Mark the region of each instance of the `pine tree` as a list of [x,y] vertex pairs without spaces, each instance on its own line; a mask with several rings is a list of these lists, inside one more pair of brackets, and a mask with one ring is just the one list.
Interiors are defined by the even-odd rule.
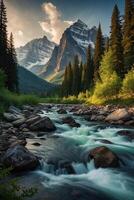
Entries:
[[93,81],[93,72],[94,74],[93,68],[93,64],[91,52],[91,49],[90,44],[87,51],[87,61],[83,68],[82,83],[83,87],[83,91],[85,91],[89,89],[91,85],[91,84]]
[[102,59],[102,57],[104,53],[104,48],[105,50],[104,45],[104,40],[101,29],[101,25],[99,24],[97,35],[96,40],[95,46],[94,59],[94,82],[96,82],[99,78],[99,71],[100,63]]
[[63,96],[67,97],[68,95],[68,90],[67,86],[68,88],[67,83],[67,66],[65,69],[64,75],[64,79],[62,83],[62,90],[61,88],[62,92],[61,90],[62,96]]
[[8,41],[7,37],[8,39],[7,34],[7,21],[6,8],[4,4],[3,0],[0,0],[0,69],[3,70],[4,73],[7,74],[8,57]]
[[79,85],[79,59],[77,55],[76,55],[74,59],[74,63],[72,68],[73,74],[72,89],[72,94],[77,96],[80,90]]
[[82,84],[82,77],[83,69],[83,65],[82,61],[81,61],[79,69],[79,87],[81,92],[83,87]]
[[72,93],[72,87],[73,75],[71,61],[67,67],[67,85],[68,91],[68,95],[71,95]]
[[118,8],[116,4],[115,7],[114,6],[111,22],[111,29],[110,42],[110,46],[113,52],[114,60],[114,69],[117,73],[119,76],[119,77],[123,78],[124,74],[124,67],[123,54],[122,37],[122,27],[121,22],[119,9]]
[[7,72],[8,80],[7,78],[8,84],[8,89],[11,91],[18,92],[18,81],[17,72],[18,72],[17,70],[18,66],[17,62],[16,53],[14,45],[13,35],[11,32],[9,43],[9,48],[8,55],[9,59],[8,60],[9,64],[8,64],[9,66],[7,70]]
[[134,62],[134,2],[131,0],[126,0],[125,3],[125,14],[124,21],[123,34],[124,32],[123,37],[123,44],[124,50],[125,72],[129,71],[131,68]]

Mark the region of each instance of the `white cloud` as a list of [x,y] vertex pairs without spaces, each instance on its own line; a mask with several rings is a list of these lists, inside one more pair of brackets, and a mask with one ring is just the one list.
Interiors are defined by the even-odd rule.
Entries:
[[40,22],[39,21],[40,25],[45,32],[51,37],[52,41],[57,42],[55,43],[59,43],[61,37],[65,29],[70,26],[73,22],[74,21],[63,21],[61,18],[61,14],[55,5],[49,2],[48,3],[44,3],[42,6],[43,10],[46,15],[46,20],[44,22]]
[[20,29],[17,33],[18,35],[22,37],[23,35],[23,33]]

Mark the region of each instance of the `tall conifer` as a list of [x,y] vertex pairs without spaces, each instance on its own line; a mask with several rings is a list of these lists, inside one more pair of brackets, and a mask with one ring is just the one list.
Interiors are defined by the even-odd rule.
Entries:
[[100,63],[102,59],[102,57],[104,53],[104,48],[105,50],[104,45],[104,39],[102,34],[101,25],[100,23],[99,25],[97,34],[95,46],[94,59],[94,81],[96,82],[99,78],[99,71]]
[[124,54],[125,68],[125,72],[126,72],[131,69],[132,66],[134,62],[134,2],[131,0],[125,0],[125,15],[124,19],[123,36],[123,40]]
[[123,78],[124,74],[124,64],[123,53],[122,38],[123,40],[122,35],[122,26],[120,17],[120,13],[117,5],[114,6],[116,7],[114,7],[112,16],[111,21],[111,29],[110,42],[110,46],[113,52],[114,60],[114,69],[121,78]]
[[72,89],[72,94],[73,94],[77,96],[80,90],[79,85],[79,59],[77,55],[76,55],[74,59],[74,63],[72,68],[73,74]]

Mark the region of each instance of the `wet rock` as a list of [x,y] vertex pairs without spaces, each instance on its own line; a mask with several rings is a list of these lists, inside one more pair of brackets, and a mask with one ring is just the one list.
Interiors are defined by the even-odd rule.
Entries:
[[9,122],[12,122],[23,118],[23,115],[19,114],[5,113],[3,115],[5,119]]
[[64,169],[66,170],[68,174],[76,174],[74,169],[72,165],[70,165],[72,164],[67,161],[60,161],[59,166],[59,168]]
[[71,126],[72,127],[80,127],[80,124],[75,121],[72,117],[65,117],[67,118],[62,118],[62,122],[65,124],[67,124]]
[[117,121],[121,120],[126,121],[130,119],[131,119],[131,115],[130,114],[127,110],[128,109],[123,108],[122,109],[118,109],[113,112],[107,116],[105,120],[108,121]]
[[10,106],[9,109],[9,113],[16,114],[21,114],[21,110],[18,108],[14,106]]
[[104,146],[100,146],[102,147],[96,147],[96,148],[91,150],[89,156],[90,154],[90,158],[93,159],[94,159],[95,167],[97,168],[101,167],[102,168],[114,168],[119,167],[119,160],[117,156],[108,148]]
[[32,145],[37,146],[41,146],[41,144],[37,142],[33,143],[32,144]]
[[27,121],[26,119],[26,124],[29,125],[30,125],[36,122],[41,119],[41,117],[37,115],[37,116],[30,117]]
[[13,127],[12,123],[7,123],[3,122],[2,127],[2,128],[7,129],[11,128],[12,127]]
[[29,130],[36,131],[42,131],[51,132],[56,130],[56,128],[52,121],[47,117],[46,117],[39,119],[39,120],[32,124],[31,124],[29,128],[31,129]]
[[105,144],[113,144],[111,141],[103,139],[97,139],[94,141],[98,141]]
[[126,122],[125,121],[125,125],[132,126],[134,126],[134,120],[133,119]]
[[64,109],[60,109],[56,112],[59,114],[67,114],[67,111]]
[[14,120],[12,124],[16,127],[19,127],[20,126],[24,123],[25,123],[26,120],[23,116],[22,118],[15,121]]
[[37,157],[27,150],[24,146],[20,145],[15,145],[17,146],[10,147],[6,152],[2,160],[3,164],[7,167],[10,167],[11,166],[15,172],[22,171],[33,170],[38,166],[39,162],[37,158]]
[[126,137],[131,141],[134,140],[134,131],[124,130],[120,130],[122,131],[118,131],[117,134],[118,135]]

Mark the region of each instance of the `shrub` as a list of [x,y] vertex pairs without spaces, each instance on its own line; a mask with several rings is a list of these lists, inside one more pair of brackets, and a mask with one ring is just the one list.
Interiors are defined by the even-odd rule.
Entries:
[[11,169],[9,168],[7,169],[0,169],[0,199],[5,200],[23,200],[23,199],[32,197],[37,191],[35,188],[28,188],[30,189],[23,188],[19,185],[18,184],[17,179],[11,179],[9,178],[10,172]]
[[128,75],[127,73],[123,81],[122,91],[124,95],[125,94],[130,96],[134,96],[134,68],[128,72]]

